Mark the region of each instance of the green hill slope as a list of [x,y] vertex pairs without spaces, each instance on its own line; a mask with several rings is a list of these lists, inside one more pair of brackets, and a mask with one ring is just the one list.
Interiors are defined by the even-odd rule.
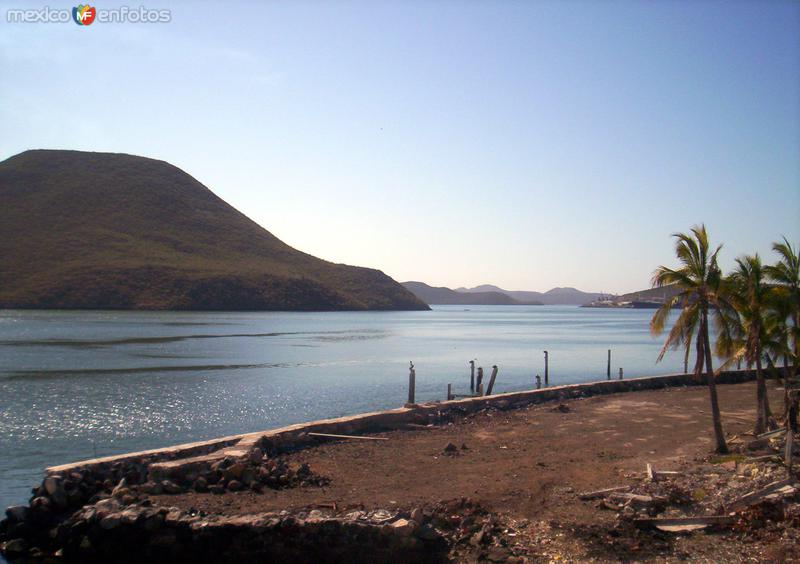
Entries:
[[187,309],[208,310],[359,310],[428,309],[412,293],[378,270],[330,263],[293,249],[228,204],[183,171],[163,161],[122,154],[38,150],[25,152],[0,162],[0,307],[39,308]]

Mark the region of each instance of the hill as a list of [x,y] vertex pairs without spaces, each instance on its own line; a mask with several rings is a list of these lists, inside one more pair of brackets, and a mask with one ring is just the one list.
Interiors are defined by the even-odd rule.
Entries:
[[510,291],[491,285],[483,285],[472,288],[460,287],[457,291],[466,293],[483,292],[490,291],[503,293],[519,301],[527,303],[535,302],[547,305],[582,305],[597,299],[601,295],[598,293],[590,293],[567,287],[556,287],[546,292],[524,291]]
[[658,301],[662,302],[667,299],[677,294],[680,290],[675,286],[668,286],[661,288],[653,288],[621,295],[616,298],[616,302],[649,301]]
[[401,284],[412,292],[421,300],[428,304],[445,305],[525,305],[520,302],[501,292],[488,291],[484,292],[464,293],[455,291],[445,287],[433,287],[421,282],[409,281]]
[[0,163],[0,308],[176,309],[181,310],[363,310],[428,309],[412,293],[378,270],[331,263],[293,249],[215,195],[193,177],[164,161],[122,154],[39,150],[23,152]]

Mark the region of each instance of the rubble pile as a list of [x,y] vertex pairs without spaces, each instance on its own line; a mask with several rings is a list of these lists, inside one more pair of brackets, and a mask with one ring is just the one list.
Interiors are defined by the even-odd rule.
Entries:
[[247,489],[260,493],[264,488],[277,489],[305,486],[324,486],[330,482],[329,478],[313,473],[308,463],[293,467],[280,457],[266,456],[260,448],[253,448],[244,459],[228,456],[211,464],[207,468],[197,469],[188,469],[182,473],[174,473],[169,480],[149,480],[133,489],[148,495],[177,494],[192,490],[202,493],[207,492],[222,494],[227,491],[234,492]]
[[579,494],[580,498],[586,501],[593,500],[598,508],[616,510],[619,522],[627,521],[641,528],[654,528],[668,532],[688,532],[709,528],[723,528],[742,531],[763,526],[767,522],[784,522],[787,527],[797,527],[797,517],[800,513],[800,486],[794,476],[787,477],[787,470],[779,463],[763,458],[753,461],[741,455],[714,458],[685,472],[654,472],[650,470],[635,484]]

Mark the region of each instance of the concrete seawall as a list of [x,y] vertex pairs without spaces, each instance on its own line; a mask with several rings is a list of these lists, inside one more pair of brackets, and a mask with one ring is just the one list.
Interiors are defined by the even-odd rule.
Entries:
[[[488,407],[506,409],[564,399],[669,387],[705,385],[705,379],[697,380],[693,374],[670,374],[665,375],[573,384],[523,391],[429,403],[393,409],[296,424],[279,428],[156,449],[81,461],[47,468],[47,474],[60,474],[102,466],[134,462],[149,467],[149,473],[159,479],[170,477],[177,471],[185,471],[187,467],[203,465],[228,456],[242,457],[256,445],[265,443],[274,448],[297,448],[307,444],[318,443],[320,439],[307,433],[356,434],[401,428],[410,424],[426,424],[449,415],[474,412]],[[722,371],[716,378],[719,384],[739,383],[755,379],[755,371],[751,370]]]

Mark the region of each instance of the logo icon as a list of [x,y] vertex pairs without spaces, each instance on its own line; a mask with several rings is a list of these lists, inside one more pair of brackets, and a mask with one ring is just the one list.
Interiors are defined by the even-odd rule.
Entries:
[[88,5],[78,5],[77,7],[73,7],[72,13],[74,21],[79,25],[88,26],[94,22],[96,15],[96,8],[92,7]]

